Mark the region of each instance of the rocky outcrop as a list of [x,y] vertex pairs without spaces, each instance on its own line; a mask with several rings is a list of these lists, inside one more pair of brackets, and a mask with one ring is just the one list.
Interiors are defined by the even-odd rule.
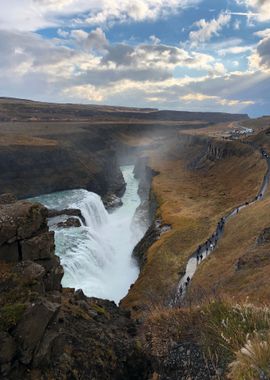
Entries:
[[214,161],[223,159],[227,157],[235,156],[240,157],[245,154],[249,154],[252,150],[251,148],[240,143],[231,141],[224,141],[210,140],[208,144],[207,153],[206,157],[211,161]]
[[148,162],[150,158],[146,157],[142,157],[138,159],[134,168],[134,177],[140,180],[138,191],[141,201],[141,202],[134,216],[134,223],[141,224],[145,226],[149,226],[143,237],[134,248],[133,255],[136,259],[141,269],[146,261],[146,253],[153,243],[159,239],[161,235],[172,228],[168,225],[163,223],[160,219],[156,218],[156,210],[157,206],[155,196],[151,190],[152,178],[159,174],[150,167]]
[[206,361],[204,353],[199,345],[191,341],[187,341],[180,344],[176,344],[168,353],[167,356],[159,358],[155,358],[154,363],[159,380],[199,380],[220,379],[223,374],[221,370],[215,369],[212,363]]
[[141,269],[142,269],[147,259],[147,258],[146,254],[149,248],[158,240],[159,240],[161,235],[166,232],[170,230],[171,230],[171,226],[167,224],[162,223],[161,219],[156,219],[150,226],[146,232],[144,236],[135,247],[133,251],[133,255],[136,259],[139,264],[140,268]]
[[105,207],[108,211],[112,211],[116,208],[120,207],[124,204],[123,203],[120,197],[119,197],[114,194],[109,194],[103,198],[103,203]]
[[60,228],[68,228],[75,227],[77,228],[81,226],[81,223],[79,219],[75,218],[69,218],[65,221],[57,223],[57,227]]
[[86,222],[84,217],[80,209],[75,209],[71,208],[69,209],[65,209],[61,210],[51,209],[48,210],[48,218],[54,218],[60,216],[66,216],[76,217],[80,219],[85,226],[86,224]]
[[63,270],[54,251],[54,234],[48,231],[47,221],[48,213],[45,207],[23,201],[0,205],[0,373],[0,379],[11,380],[24,379],[28,380],[69,379],[124,380],[147,379],[152,367],[143,353],[137,335],[137,324],[131,320],[128,312],[121,310],[112,302],[86,297],[81,290],[76,292],[72,289],[62,289],[61,284]]
[[138,194],[140,198],[141,202],[135,213],[134,219],[138,221],[138,223],[142,222],[146,225],[150,225],[154,218],[156,210],[156,202],[155,197],[151,190],[152,178],[160,173],[153,170],[148,164],[149,158],[147,157],[141,157],[137,159],[134,169],[134,177],[139,180]]

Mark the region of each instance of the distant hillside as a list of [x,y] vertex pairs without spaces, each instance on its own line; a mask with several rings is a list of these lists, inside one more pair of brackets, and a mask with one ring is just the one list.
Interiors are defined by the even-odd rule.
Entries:
[[37,102],[35,101],[0,97],[0,121],[90,121],[112,121],[121,120],[125,121],[129,120],[164,121],[205,121],[214,123],[241,120],[242,119],[248,119],[248,115],[244,114],[233,114],[213,112],[190,112],[150,109],[152,108],[135,108],[93,105],[66,104]]

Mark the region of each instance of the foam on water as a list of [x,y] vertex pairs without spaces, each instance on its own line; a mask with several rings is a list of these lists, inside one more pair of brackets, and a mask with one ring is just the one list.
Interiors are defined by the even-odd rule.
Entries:
[[126,191],[122,199],[123,206],[108,214],[99,196],[95,194],[82,189],[59,192],[33,198],[49,208],[57,209],[74,208],[80,208],[88,226],[76,228],[61,229],[52,227],[55,231],[56,253],[60,258],[64,269],[64,277],[62,283],[64,287],[82,288],[86,295],[113,300],[118,303],[127,293],[130,286],[137,279],[139,272],[138,266],[132,257],[133,248],[142,237],[146,230],[147,226],[139,226],[132,223],[135,212],[140,203],[140,199],[137,193],[138,183],[133,174],[133,166],[122,166],[122,170],[127,186]]

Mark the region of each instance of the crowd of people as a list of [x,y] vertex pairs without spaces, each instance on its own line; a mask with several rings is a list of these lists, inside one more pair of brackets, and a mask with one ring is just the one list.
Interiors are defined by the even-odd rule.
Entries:
[[[200,245],[199,246],[195,253],[197,264],[198,265],[202,262],[204,258],[204,253],[206,257],[216,246],[218,241],[223,231],[225,223],[225,218],[221,218],[217,226],[217,228],[215,232],[204,244]],[[179,293],[181,297],[188,286],[191,280],[190,276],[188,276],[185,282],[180,286]],[[261,149],[261,153],[263,158],[269,159],[270,157],[263,149]],[[255,197],[255,201],[256,201],[263,198],[263,194],[262,192]],[[241,207],[239,207],[233,212],[239,213]],[[246,201],[245,206],[247,206],[251,203],[247,202]],[[266,180],[266,176],[265,175],[264,181]]]

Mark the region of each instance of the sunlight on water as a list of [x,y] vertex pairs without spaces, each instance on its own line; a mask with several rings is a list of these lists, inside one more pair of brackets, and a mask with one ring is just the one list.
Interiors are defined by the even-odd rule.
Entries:
[[108,215],[99,196],[95,194],[82,189],[59,192],[37,197],[33,199],[42,203],[49,208],[57,209],[74,208],[80,208],[88,226],[63,229],[54,227],[56,244],[56,254],[60,257],[65,273],[62,283],[64,287],[82,288],[86,295],[113,300],[118,303],[127,293],[130,286],[137,279],[139,272],[138,266],[132,258],[132,252],[134,247],[144,234],[147,226],[139,227],[132,222],[136,209],[140,203],[140,199],[137,193],[138,183],[133,174],[133,166],[123,166],[121,169],[127,185],[126,191],[122,199],[124,205]]

